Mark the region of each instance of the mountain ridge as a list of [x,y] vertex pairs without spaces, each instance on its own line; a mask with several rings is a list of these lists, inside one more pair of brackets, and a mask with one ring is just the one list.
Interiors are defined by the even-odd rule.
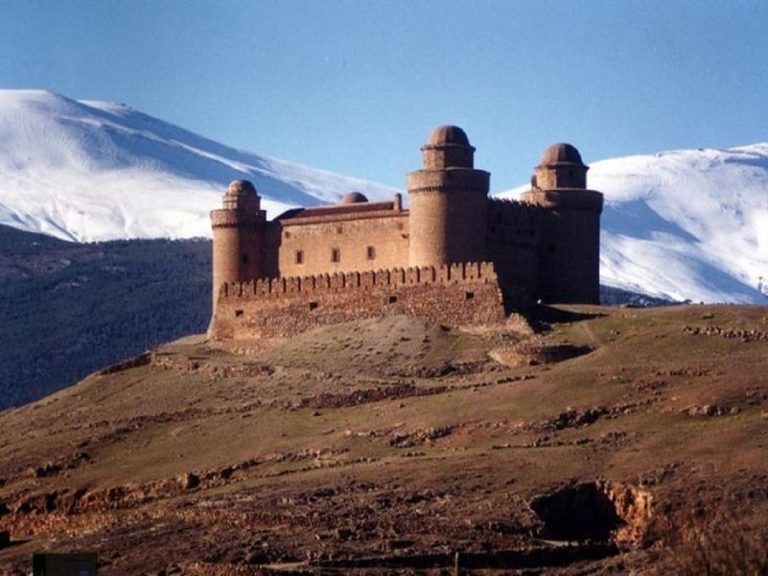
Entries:
[[[0,91],[0,223],[69,240],[90,241],[130,238],[173,238],[210,237],[209,211],[219,205],[222,192],[233,178],[253,180],[270,218],[291,207],[338,201],[344,193],[357,189],[371,199],[391,198],[397,189],[232,148],[120,104],[90,100],[77,101],[44,91]],[[592,162],[588,185],[606,194],[602,225],[601,284],[675,301],[749,303],[768,303],[768,146],[767,142],[727,149],[676,150]],[[528,186],[500,192],[499,197],[514,197]]]
[[373,198],[392,196],[397,191],[382,185],[232,148],[123,105],[92,100],[78,101],[45,91],[5,91],[0,91],[0,142],[4,146],[0,159],[0,223],[73,241],[90,241],[135,238],[182,238],[210,236],[208,212],[219,203],[223,188],[233,179],[250,179],[257,186],[271,217],[294,205],[336,201],[345,193],[356,189]]
[[[588,179],[589,187],[605,193],[605,203],[601,224],[601,283],[620,288],[676,301],[749,303],[766,304],[768,299],[764,278],[768,278],[768,143],[759,143],[726,149],[675,150],[596,161],[591,164]],[[501,192],[500,197],[515,198],[528,188],[524,186]]]

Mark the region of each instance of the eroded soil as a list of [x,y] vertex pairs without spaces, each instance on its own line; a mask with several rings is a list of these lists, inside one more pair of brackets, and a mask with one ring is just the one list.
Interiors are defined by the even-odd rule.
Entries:
[[23,408],[0,413],[0,534],[9,532],[9,544],[0,539],[0,573],[27,573],[32,552],[85,550],[99,553],[99,574],[434,573],[462,571],[484,573],[694,573],[702,563],[686,534],[710,534],[714,524],[744,536],[737,544],[757,557],[768,527],[768,311],[764,307],[687,307],[645,310],[586,307],[545,311],[527,327],[519,318],[496,330],[453,330],[402,317],[323,328],[287,342],[250,342],[223,349],[195,336],[177,341],[90,377],[73,387]]

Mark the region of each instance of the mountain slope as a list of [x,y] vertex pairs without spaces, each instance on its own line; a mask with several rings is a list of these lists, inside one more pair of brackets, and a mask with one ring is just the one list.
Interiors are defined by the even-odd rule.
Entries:
[[[69,240],[90,241],[128,238],[183,238],[210,236],[209,211],[218,205],[228,181],[241,177],[254,181],[272,217],[289,206],[334,202],[353,188],[373,199],[392,197],[395,189],[230,148],[119,104],[72,100],[43,91],[0,91],[0,223]],[[672,300],[767,303],[768,285],[768,143],[725,150],[684,150],[594,162],[590,171],[590,186],[607,194],[602,236],[601,281],[604,285]],[[519,189],[500,195],[515,196]]]
[[0,329],[4,344],[0,349],[0,409],[37,399],[74,382],[93,371],[142,352],[152,346],[188,333],[204,331],[209,320],[211,291],[210,286],[211,246],[208,240],[171,241],[154,239],[80,244],[0,226]]
[[[670,151],[657,154],[611,159],[593,163],[589,172],[589,186],[604,193],[606,202],[602,218],[601,253],[601,283],[678,301],[686,300],[710,302],[767,303],[768,283],[768,143],[723,150],[706,149]],[[514,197],[525,189],[520,188],[501,194],[507,197]]]
[[[33,552],[83,550],[98,554],[100,576],[135,574],[563,574],[765,574],[768,567],[768,461],[765,457],[768,384],[754,376],[768,370],[768,328],[763,307],[680,306],[645,309],[578,307],[539,310],[536,335],[518,321],[518,329],[469,333],[402,316],[324,327],[289,340],[266,342],[246,357],[192,338],[166,345],[137,361],[98,375],[29,406],[0,412],[0,531],[9,530],[13,545],[0,549],[0,574],[25,574]],[[736,553],[741,564],[712,571],[705,562],[687,566],[687,555],[703,547],[722,562],[724,553]],[[751,560],[763,562],[751,570],[734,568]]]
[[350,190],[359,190],[371,198],[389,198],[397,191],[388,187],[227,147],[122,105],[103,102],[72,100],[49,92],[0,90],[0,224],[77,241],[92,241],[131,238],[182,238],[210,236],[209,211],[218,205],[227,184],[234,179],[250,179],[265,199],[264,205],[271,217],[291,206],[333,202]]

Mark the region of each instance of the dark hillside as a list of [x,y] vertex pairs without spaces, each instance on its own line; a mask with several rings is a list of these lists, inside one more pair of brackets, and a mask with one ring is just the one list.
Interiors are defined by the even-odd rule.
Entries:
[[163,240],[140,240],[85,244],[73,244],[0,226],[0,329],[3,344],[0,348],[0,409],[34,400],[77,381],[88,373],[186,333],[204,331],[209,318],[210,302],[210,243],[206,240],[175,241]]

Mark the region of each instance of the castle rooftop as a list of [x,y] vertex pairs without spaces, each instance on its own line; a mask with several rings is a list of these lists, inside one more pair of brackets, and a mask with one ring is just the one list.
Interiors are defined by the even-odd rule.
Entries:
[[309,219],[314,220],[318,219],[326,221],[345,220],[381,215],[381,213],[396,213],[404,215],[408,214],[408,210],[403,210],[398,200],[377,202],[365,201],[342,203],[335,205],[326,205],[311,207],[302,207],[290,209],[275,218],[284,225],[291,224],[295,221],[305,222]]
[[226,194],[230,196],[234,196],[249,195],[256,194],[257,192],[254,186],[250,181],[246,180],[233,180],[229,185]]
[[435,128],[427,142],[422,149],[434,148],[450,146],[458,146],[472,148],[473,152],[475,149],[470,144],[468,137],[463,129],[454,125],[445,125]]
[[555,143],[546,149],[540,161],[539,166],[554,166],[560,164],[571,164],[584,165],[579,152],[573,145],[566,143]]
[[426,170],[441,170],[455,168],[464,168],[472,169],[475,149],[470,143],[465,131],[456,125],[444,125],[436,128],[432,133],[426,144],[421,147],[423,167]]
[[340,203],[341,205],[345,205],[363,203],[367,203],[368,201],[367,197],[361,193],[356,191],[352,191],[344,195]]
[[224,209],[228,209],[256,211],[260,210],[260,199],[256,189],[250,181],[246,180],[235,180],[230,183],[223,199],[223,205]]

